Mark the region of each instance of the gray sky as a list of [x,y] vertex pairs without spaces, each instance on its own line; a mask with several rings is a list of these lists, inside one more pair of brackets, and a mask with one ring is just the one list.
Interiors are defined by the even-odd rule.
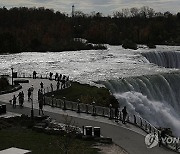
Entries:
[[55,10],[56,11],[65,12],[69,14],[71,13],[71,7],[74,3],[75,7],[75,11],[82,11],[85,13],[90,13],[94,11],[103,13],[105,15],[111,15],[116,11],[122,10],[124,8],[130,8],[135,7],[139,8],[143,6],[148,6],[152,8],[156,11],[164,12],[169,11],[172,13],[175,13],[180,12],[180,0],[80,0],[32,0],[0,0],[0,6],[4,6],[8,8],[15,7],[23,6],[28,7],[40,7],[51,8]]

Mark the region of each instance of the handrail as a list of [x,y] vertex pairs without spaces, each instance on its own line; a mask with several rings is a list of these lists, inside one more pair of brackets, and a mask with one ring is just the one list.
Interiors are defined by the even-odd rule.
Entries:
[[[51,87],[47,87],[42,89],[44,97],[44,103],[45,105],[49,105],[53,107],[57,107],[62,109],[65,110],[70,110],[75,111],[78,113],[85,113],[90,114],[93,116],[99,116],[106,117],[110,119],[113,119],[117,121],[122,121],[122,112],[120,111],[119,110],[118,117],[115,114],[115,109],[113,108],[108,107],[96,106],[93,104],[84,104],[84,103],[68,101],[64,99],[57,99],[53,97],[49,97],[44,95],[46,94],[53,91],[49,90],[51,89]],[[158,135],[162,132],[159,130],[154,126],[146,120],[141,117],[136,115],[128,114],[127,117],[126,122],[127,122],[136,126],[137,126],[147,133],[153,133]],[[162,141],[162,144],[166,147],[176,152],[180,153],[180,143],[171,143],[171,144],[164,141]],[[27,73],[18,73],[17,76],[17,78],[32,78],[32,75]],[[35,77],[38,79],[48,79],[48,74],[41,75],[39,74]],[[69,88],[71,85],[69,80],[65,85],[64,89],[65,88]],[[172,138],[172,136],[166,135],[167,137]],[[58,89],[61,90],[61,89],[62,88]]]

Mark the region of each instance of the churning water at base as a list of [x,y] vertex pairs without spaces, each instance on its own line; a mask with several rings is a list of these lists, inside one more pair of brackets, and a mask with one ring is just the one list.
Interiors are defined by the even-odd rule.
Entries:
[[137,114],[156,126],[159,126],[169,128],[169,126],[176,135],[180,136],[180,113],[179,115],[180,107],[180,73],[174,73],[170,74],[163,74],[153,75],[134,77],[130,77],[117,80],[112,80],[103,82],[109,90],[110,89],[119,101],[121,107],[126,105],[129,113],[133,114]]
[[[157,49],[138,49],[137,51],[124,49],[120,46],[108,46],[108,50],[99,50],[75,51],[55,53],[49,52],[42,53],[32,52],[27,52],[15,54],[0,55],[0,70],[1,74],[11,74],[11,67],[13,67],[16,72],[32,74],[33,70],[36,70],[38,74],[46,74],[50,72],[56,72],[69,75],[71,80],[75,80],[84,83],[94,84],[94,81],[102,81],[111,91],[119,101],[121,107],[126,105],[128,112],[138,114],[155,125],[163,127],[169,127],[174,131],[176,135],[180,136],[180,109],[179,105],[180,99],[180,73],[172,73],[178,70],[158,66],[149,62],[150,60],[141,55],[144,53],[155,52],[167,52],[171,55],[170,51],[172,52],[176,52],[180,51],[180,47],[157,46]],[[157,59],[157,57],[150,57],[150,59]]]

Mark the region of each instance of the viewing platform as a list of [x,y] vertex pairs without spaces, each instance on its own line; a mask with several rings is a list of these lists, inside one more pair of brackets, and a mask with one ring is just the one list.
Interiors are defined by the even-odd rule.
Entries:
[[[115,118],[115,112],[113,108],[109,107],[102,107],[93,105],[86,105],[79,102],[73,102],[65,100],[56,99],[52,97],[45,97],[45,104],[43,108],[44,114],[49,116],[59,122],[63,122],[63,115],[68,115],[72,117],[78,127],[86,126],[101,127],[101,132],[103,136],[112,138],[113,142],[121,147],[131,154],[156,154],[154,153],[163,154],[171,154],[176,153],[163,146],[161,147],[157,146],[151,149],[146,147],[145,140],[145,136],[149,133],[158,133],[157,129],[145,120],[137,116],[128,114],[130,115],[127,118],[127,124],[122,124],[122,118],[121,111],[118,118]],[[16,113],[21,114],[31,115],[32,102],[28,101],[28,89],[33,85],[34,90],[33,91],[33,103],[34,115],[38,115],[39,104],[38,101],[38,90],[41,88],[39,83],[43,82],[44,86],[43,93],[51,92],[51,88],[50,85],[52,84],[54,88],[52,89],[56,90],[57,85],[57,81],[53,80],[49,80],[47,76],[43,77],[43,76],[38,77],[35,79],[29,76],[23,76],[15,80],[19,80],[23,78],[28,80],[28,82],[20,83],[23,89],[14,92],[0,95],[1,104],[6,104],[7,108],[7,111]],[[16,108],[12,108],[12,106],[9,101],[13,98],[13,95],[17,96],[21,90],[24,92],[25,100],[22,109],[18,105]],[[70,86],[70,82],[64,87],[66,88]],[[177,147],[173,147],[175,145],[171,145],[175,151]],[[11,78],[9,78],[11,84]]]

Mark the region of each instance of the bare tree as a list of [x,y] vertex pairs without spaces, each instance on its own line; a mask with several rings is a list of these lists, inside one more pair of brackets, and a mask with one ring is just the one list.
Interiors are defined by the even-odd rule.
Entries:
[[63,126],[64,134],[64,139],[62,144],[61,145],[61,149],[63,150],[64,154],[68,154],[71,149],[71,146],[75,139],[76,135],[77,131],[78,133],[78,129],[75,125],[75,122],[71,116],[65,115],[64,116],[64,128]]

